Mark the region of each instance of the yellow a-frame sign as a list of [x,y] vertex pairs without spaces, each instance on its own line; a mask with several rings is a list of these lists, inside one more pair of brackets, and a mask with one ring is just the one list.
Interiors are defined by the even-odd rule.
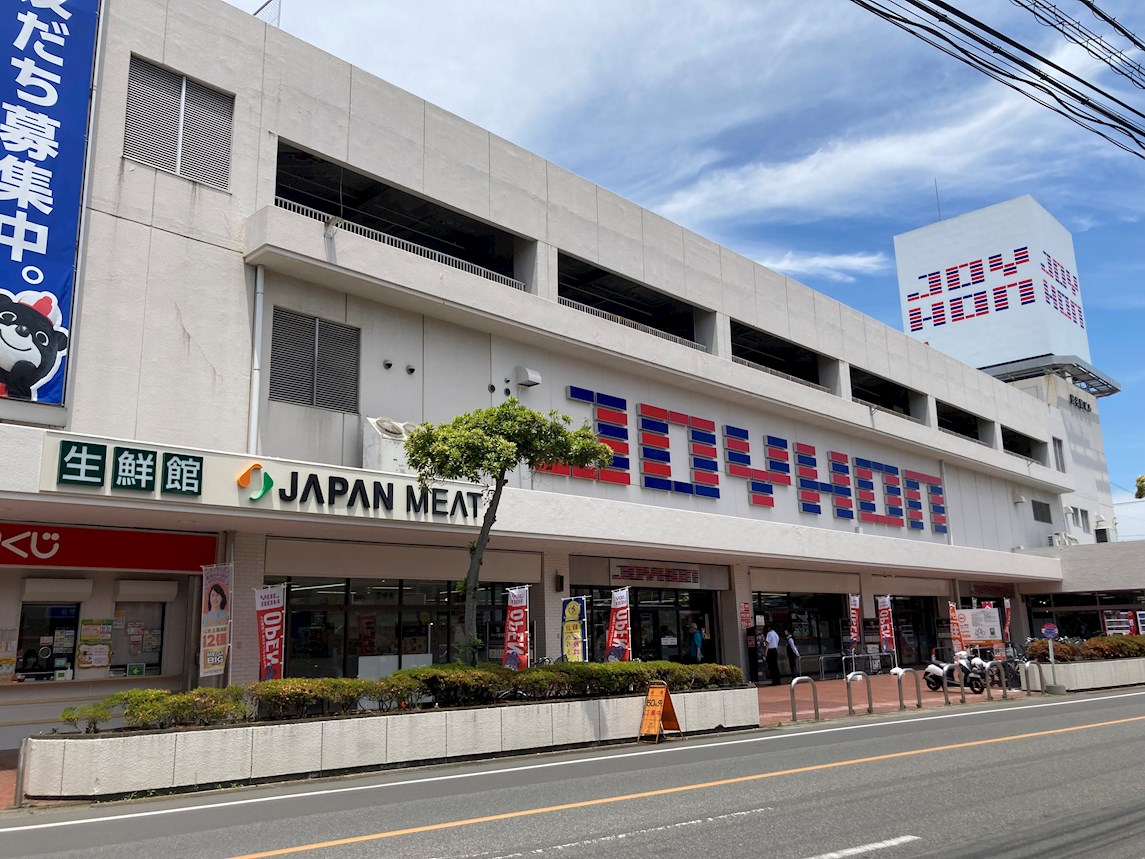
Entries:
[[650,681],[645,703],[638,742],[652,736],[657,744],[667,731],[671,731],[683,737],[681,728],[671,700],[667,684],[661,681]]

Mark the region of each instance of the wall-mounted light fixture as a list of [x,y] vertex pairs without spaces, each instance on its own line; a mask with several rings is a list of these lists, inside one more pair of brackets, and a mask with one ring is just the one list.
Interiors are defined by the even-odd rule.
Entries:
[[555,588],[555,592],[564,592],[565,588],[565,576],[559,573],[554,576]]

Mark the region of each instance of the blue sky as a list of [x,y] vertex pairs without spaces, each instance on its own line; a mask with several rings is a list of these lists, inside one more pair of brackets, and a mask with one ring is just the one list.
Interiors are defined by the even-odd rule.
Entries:
[[[1145,471],[1145,370],[1139,337],[1145,328],[1145,159],[1132,156],[844,0],[579,0],[562,3],[531,0],[342,0],[337,5],[281,0],[283,29],[881,321],[901,329],[892,236],[937,220],[935,182],[944,218],[1030,193],[1073,234],[1094,366],[1121,382],[1122,392],[1099,402],[1114,502],[1130,499],[1136,475]],[[957,6],[1145,111],[1145,90],[1139,90],[1021,9],[1002,0],[965,0]],[[1145,38],[1145,4],[1138,0],[1101,0],[1099,6]],[[1061,0],[1058,7],[1123,50],[1130,47],[1075,1]],[[1145,502],[1118,506],[1120,537],[1145,536]],[[231,0],[251,12],[262,0]]]

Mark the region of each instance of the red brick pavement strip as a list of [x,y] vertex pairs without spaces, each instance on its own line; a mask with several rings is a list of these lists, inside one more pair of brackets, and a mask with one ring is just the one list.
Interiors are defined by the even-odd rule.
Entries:
[[[861,715],[866,714],[867,696],[863,682],[871,683],[875,714],[886,714],[899,712],[897,679],[889,675],[870,676],[866,681],[851,683],[855,713]],[[778,686],[763,685],[758,688],[758,694],[761,726],[765,727],[791,723],[790,687],[789,680]],[[828,720],[848,717],[846,685],[842,679],[815,681],[821,719]],[[14,801],[18,750],[0,751],[0,809],[11,807]],[[800,684],[796,689],[797,714],[799,723],[814,721],[810,684]],[[922,684],[923,709],[940,708],[944,707],[942,692],[931,692]],[[907,676],[903,685],[905,703],[910,710],[915,710],[917,701],[913,679]],[[986,701],[985,695],[974,695],[967,691],[967,704]],[[955,687],[950,694],[952,707],[960,705],[960,695]],[[1024,696],[1025,692],[1010,691],[1011,696]],[[1000,690],[994,689],[995,699],[1000,698]]]
[[[875,714],[891,714],[899,711],[898,679],[888,674],[870,676],[851,684],[852,702],[856,715],[866,715],[868,703],[867,692],[864,683],[870,683]],[[790,679],[786,679],[780,686],[764,685],[758,688],[761,727],[792,723]],[[846,682],[840,678],[815,682],[821,720],[848,718]],[[809,683],[795,687],[797,722],[812,722],[814,718],[813,698]],[[945,708],[943,692],[931,692],[922,681],[920,670],[919,676],[923,709]],[[917,694],[913,677],[906,675],[903,679],[903,698],[908,710],[917,711]],[[986,702],[986,694],[976,695],[966,690],[966,704]],[[961,697],[957,686],[950,689],[950,706],[961,706]],[[1025,697],[1025,691],[1009,690],[1010,697]],[[995,700],[1001,699],[1001,689],[993,688],[992,693]]]

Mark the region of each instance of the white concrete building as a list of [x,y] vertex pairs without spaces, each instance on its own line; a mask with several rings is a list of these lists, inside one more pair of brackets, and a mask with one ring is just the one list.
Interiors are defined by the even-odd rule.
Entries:
[[[1074,417],[1057,390],[1035,397],[945,355],[216,0],[103,0],[75,295],[53,297],[71,316],[50,322],[62,356],[28,399],[0,399],[0,437],[8,453],[0,490],[0,748],[53,719],[63,705],[139,684],[181,688],[197,684],[202,564],[233,561],[229,682],[258,679],[254,588],[288,583],[287,674],[363,676],[450,658],[461,607],[451,585],[463,575],[482,502],[474,487],[450,486],[423,500],[395,454],[394,422],[440,421],[511,397],[591,422],[618,454],[606,472],[518,474],[506,494],[485,569],[480,634],[490,659],[499,656],[506,586],[530,584],[536,655],[558,654],[561,598],[591,595],[596,645],[611,588],[632,585],[636,656],[679,659],[685,626],[694,618],[708,630],[707,658],[747,665],[745,628],[760,619],[792,627],[804,656],[838,653],[847,641],[847,594],[862,594],[866,645],[876,645],[875,597],[894,595],[899,660],[915,663],[949,638],[946,603],[1061,590],[1061,561],[1017,552],[1066,531],[1061,498],[1093,489],[1092,515],[1112,518],[1103,471],[1079,454],[1055,468],[1054,435]],[[1024,613],[1015,611],[1013,638],[1026,635]]]

